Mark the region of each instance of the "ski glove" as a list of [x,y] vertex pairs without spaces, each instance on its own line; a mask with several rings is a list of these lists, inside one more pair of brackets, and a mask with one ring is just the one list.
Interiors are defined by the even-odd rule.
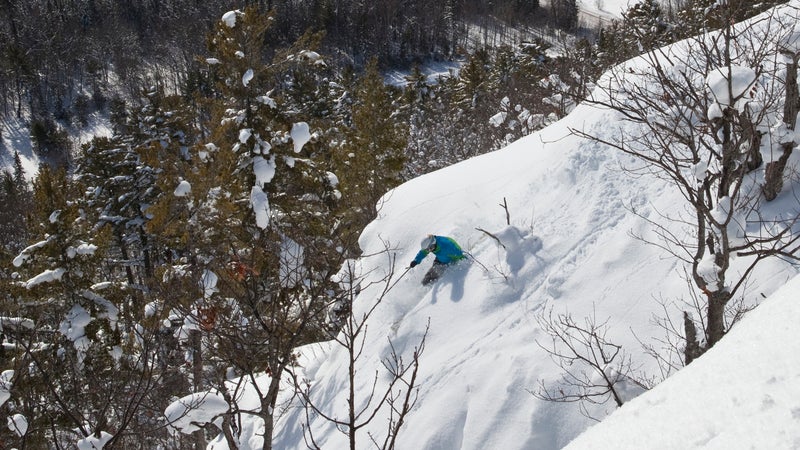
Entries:
[[413,261],[411,262],[409,267],[412,268],[416,266],[417,265],[418,265],[417,261]]

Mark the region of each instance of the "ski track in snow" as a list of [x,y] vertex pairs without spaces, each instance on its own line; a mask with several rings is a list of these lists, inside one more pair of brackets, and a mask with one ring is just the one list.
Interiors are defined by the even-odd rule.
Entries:
[[[535,218],[530,226],[533,237],[542,236],[541,249],[528,256],[518,274],[502,274],[505,252],[484,234],[469,242],[470,252],[481,255],[481,262],[488,270],[475,263],[470,265],[464,282],[469,286],[491,286],[478,305],[459,305],[454,309],[449,297],[453,287],[448,273],[437,285],[430,288],[414,287],[424,271],[413,273],[397,286],[418,300],[410,302],[404,300],[394,305],[393,337],[402,337],[415,330],[424,319],[431,318],[431,338],[442,329],[448,330],[448,323],[467,323],[472,312],[461,308],[471,309],[489,317],[481,328],[473,329],[468,339],[452,334],[453,340],[466,342],[459,351],[439,357],[424,355],[422,364],[431,363],[448,369],[427,374],[422,383],[422,398],[447,389],[456,379],[467,380],[476,361],[485,362],[504,357],[516,360],[522,355],[517,351],[506,355],[490,353],[495,349],[504,348],[508,337],[520,332],[535,346],[535,315],[552,302],[558,302],[563,295],[562,289],[569,289],[592,258],[609,253],[603,239],[620,225],[625,226],[623,202],[637,202],[641,192],[628,190],[627,182],[618,187],[619,178],[604,176],[610,170],[619,170],[617,161],[590,143],[575,151],[541,183],[531,182],[528,198],[543,199],[552,184],[566,181],[577,186],[568,198],[556,200],[555,214]],[[477,426],[471,422],[485,416],[481,402],[472,397],[481,395],[469,381],[462,381],[465,408],[456,406],[451,419],[446,420],[442,430],[447,442],[462,442],[464,431],[457,428],[466,426],[473,430],[472,442],[491,443],[493,434],[490,425]],[[511,380],[506,379],[507,388],[516,392],[498,397],[495,408],[500,412],[522,407],[528,399],[524,388],[535,388],[530,374],[510,373]],[[459,197],[457,193],[447,192],[424,199],[422,208],[434,208],[443,201]],[[424,448],[476,448],[472,446],[437,447],[442,440],[437,439],[428,442]],[[499,414],[492,421],[504,421],[507,414]],[[603,296],[614,288],[606,287],[597,295]],[[582,210],[582,216],[576,219],[573,212],[577,209]],[[402,210],[401,215],[411,214],[416,208]],[[473,223],[459,225],[460,229],[472,228]],[[530,445],[541,443],[538,437],[531,439]],[[471,202],[477,209],[482,202],[477,199]],[[622,198],[622,192],[631,192],[631,198]],[[520,360],[520,364],[529,364],[527,356]],[[619,259],[626,255],[611,255]]]
[[[392,217],[408,217],[417,222],[411,231],[390,226],[381,231],[383,236],[392,236],[392,245],[398,245],[397,262],[402,265],[417,252],[413,245],[425,231],[447,234],[451,231],[435,227],[450,223],[458,241],[479,259],[458,273],[448,273],[429,289],[418,285],[432,258],[406,274],[379,310],[371,329],[386,329],[395,349],[407,350],[417,344],[429,318],[431,325],[426,348],[421,360],[419,409],[451,402],[436,437],[415,440],[423,448],[483,448],[487,445],[507,446],[507,442],[495,435],[504,422],[529,422],[542,412],[532,408],[522,419],[511,413],[533,401],[525,389],[533,389],[540,373],[524,371],[501,372],[495,375],[507,393],[495,396],[485,382],[474,381],[471,373],[486,373],[486,367],[529,366],[534,362],[537,333],[534,316],[552,303],[561,304],[566,293],[571,293],[563,307],[574,303],[575,292],[590,292],[596,296],[613,296],[613,287],[580,286],[581,273],[598,258],[605,258],[609,266],[628,255],[615,254],[604,245],[604,238],[620,234],[619,227],[628,227],[623,202],[640,202],[641,190],[630,189],[630,182],[618,176],[608,177],[609,170],[620,170],[610,152],[590,143],[575,146],[564,145],[568,150],[549,171],[534,170],[532,175],[515,176],[531,171],[525,164],[548,165],[547,157],[533,163],[530,154],[523,157],[514,173],[474,180],[471,184],[457,178],[424,186],[434,180],[423,177],[417,180],[425,195],[407,203],[404,186],[385,197],[386,207],[373,227]],[[527,189],[508,198],[513,223],[528,234],[533,246],[515,272],[507,265],[507,253],[485,234],[473,230],[478,227],[494,232],[506,227],[501,209],[487,212],[485,206],[500,202],[509,185],[509,179],[526,179]],[[556,438],[534,434],[523,444],[529,447],[560,445],[572,436]],[[368,336],[367,345],[377,345],[376,357],[391,350],[385,336]],[[565,198],[555,198],[550,194],[565,183],[574,187]],[[461,165],[492,165],[491,154],[482,161],[467,161]],[[443,206],[455,203],[466,209],[450,217],[451,210]],[[463,343],[454,352],[446,342]],[[519,220],[528,208],[532,211],[531,218]],[[537,156],[556,157],[542,150]],[[551,132],[565,136],[563,128]],[[447,179],[448,170],[442,170],[442,177]],[[495,418],[484,424],[486,416]],[[470,211],[485,211],[475,216]],[[469,293],[459,293],[469,286]],[[335,391],[326,390],[326,397]],[[475,323],[473,317],[483,317]]]

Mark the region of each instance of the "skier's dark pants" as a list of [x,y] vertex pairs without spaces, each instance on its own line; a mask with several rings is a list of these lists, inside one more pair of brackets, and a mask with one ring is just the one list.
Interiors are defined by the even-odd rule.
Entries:
[[432,266],[423,278],[422,283],[425,286],[435,281],[443,274],[446,269],[448,265],[440,262],[438,260],[434,260],[434,262]]

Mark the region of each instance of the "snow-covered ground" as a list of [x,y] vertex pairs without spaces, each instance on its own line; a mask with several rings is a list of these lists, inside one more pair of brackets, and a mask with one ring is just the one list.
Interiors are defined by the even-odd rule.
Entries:
[[[14,151],[18,152],[27,179],[33,179],[38,171],[40,161],[38,155],[34,152],[29,129],[30,124],[24,119],[19,119],[13,116],[6,116],[0,122],[0,168],[13,171],[14,163]],[[71,127],[67,129],[73,144],[76,148],[91,141],[96,136],[110,137],[112,132],[107,115],[95,113],[90,116],[87,126]]]
[[[624,123],[609,112],[582,105],[563,120],[508,147],[417,178],[387,193],[377,218],[364,232],[360,241],[365,254],[379,254],[360,261],[368,279],[376,280],[391,270],[390,258],[396,257],[395,285],[371,316],[363,353],[357,363],[357,402],[365,406],[377,370],[379,386],[387,380],[381,364],[393,348],[408,358],[430,325],[417,379],[419,396],[398,437],[397,449],[555,449],[564,447],[594,423],[579,412],[577,405],[547,403],[530,394],[541,379],[550,384],[559,378],[559,370],[539,344],[549,343],[536,318],[548,311],[570,314],[579,320],[593,314],[600,323],[608,318],[608,339],[626,348],[638,368],[657,376],[656,363],[644,355],[640,344],[654,344],[665,335],[652,319],[673,313],[672,320],[680,320],[680,309],[661,306],[687,297],[687,285],[680,275],[682,265],[656,246],[648,245],[633,235],[656,241],[645,219],[655,220],[683,209],[681,195],[665,182],[649,177],[633,177],[623,169],[633,161],[610,148],[574,136],[569,130],[577,128],[599,136],[607,136]],[[576,448],[798,448],[800,438],[797,345],[786,343],[800,312],[797,307],[784,308],[800,285],[793,280],[781,293],[742,322],[720,346],[687,369],[619,411],[574,444]],[[347,353],[340,347],[323,344],[302,348],[301,367],[312,388],[312,397],[326,414],[342,419],[347,412]],[[418,250],[418,242],[429,233],[453,236],[475,260],[447,274],[431,288],[419,285],[431,259],[403,274]],[[747,300],[756,303],[793,279],[798,267],[778,260],[759,266],[749,286]],[[281,417],[275,448],[304,449],[304,413],[295,407]],[[346,448],[346,437],[330,423],[317,417],[310,425],[321,448]],[[360,431],[358,448],[371,448],[370,436],[383,437],[388,417],[385,411]],[[380,284],[364,288],[354,306],[357,316],[367,311],[380,295]],[[796,185],[791,184],[773,207],[797,211]],[[616,410],[612,402],[591,408],[590,413],[599,419]],[[246,445],[257,446],[260,438],[249,434]],[[651,440],[638,442],[635,434],[646,432]],[[691,432],[678,433],[683,423],[692,424]],[[679,224],[665,224],[675,233],[683,232]],[[734,261],[734,271],[748,262],[742,258]],[[481,229],[499,238],[502,246]]]
[[[666,184],[649,178],[632,178],[620,168],[629,162],[609,149],[571,136],[569,126],[599,131],[609,125],[607,113],[582,105],[565,120],[500,150],[424,176],[398,187],[387,195],[379,218],[364,232],[361,243],[366,254],[380,252],[388,243],[399,264],[397,275],[413,259],[419,239],[430,233],[452,236],[479,261],[447,275],[431,288],[419,286],[427,261],[402,278],[373,315],[361,364],[360,394],[365,401],[372,376],[389,350],[389,342],[408,353],[418,342],[430,319],[430,329],[418,379],[419,399],[400,435],[398,448],[433,449],[560,449],[593,423],[572,404],[556,404],[539,401],[530,394],[540,379],[552,382],[560,375],[555,365],[537,342],[548,343],[535,318],[549,309],[582,318],[594,313],[600,321],[609,318],[609,339],[633,352],[636,362],[654,374],[655,366],[641,354],[639,341],[662,337],[650,318],[663,312],[657,298],[675,299],[685,294],[686,284],[678,275],[679,265],[660,250],[630,236],[649,232],[643,220],[629,211],[632,206],[645,215],[679,209],[678,196]],[[342,348],[313,347],[315,355],[302,365],[328,413],[341,417],[346,412],[346,356]],[[756,276],[751,295],[769,295],[797,272],[790,265],[774,263]],[[301,411],[293,411],[282,419],[277,448],[303,448]],[[321,448],[346,448],[345,437],[320,419],[312,425]],[[363,260],[364,270],[382,273],[388,266],[388,257]],[[358,297],[356,310],[362,313],[378,294],[369,288]],[[369,448],[367,432],[379,435],[386,423],[381,419],[362,432],[362,448]],[[505,251],[477,227],[499,236],[513,252]],[[506,199],[513,226],[506,226],[505,210],[498,205]],[[600,417],[615,408],[609,403],[592,412]],[[772,358],[789,358],[790,352]]]
[[750,314],[719,343],[702,357],[650,391],[633,400],[603,422],[584,433],[568,446],[567,450],[610,449],[683,449],[800,449],[800,341],[796,336],[800,315],[800,305],[797,295],[800,290],[800,277],[795,277]]
[[38,157],[33,153],[30,135],[27,122],[11,117],[7,117],[2,121],[0,121],[0,167],[13,171],[14,163],[14,151],[18,152],[21,161],[26,174],[29,178],[33,178],[38,169]]
[[[454,76],[460,69],[462,61],[429,61],[420,65],[420,70],[425,77],[428,83],[437,83],[439,79]],[[394,69],[389,71],[384,74],[384,79],[387,84],[394,86],[403,86],[407,84],[410,71]]]
[[[421,177],[388,193],[379,217],[363,234],[361,244],[366,254],[381,252],[386,239],[402,268],[412,261],[421,238],[430,233],[452,236],[479,261],[449,274],[430,289],[419,285],[430,261],[426,261],[403,278],[372,317],[362,370],[364,387],[387,353],[389,339],[396,348],[409,351],[418,341],[430,319],[430,330],[419,374],[420,399],[400,436],[400,448],[439,449],[542,449],[562,447],[590,422],[569,406],[541,403],[526,391],[537,387],[538,378],[556,378],[555,367],[535,342],[542,337],[535,316],[549,307],[568,309],[580,317],[590,312],[594,302],[600,314],[612,316],[617,332],[630,338],[627,324],[646,325],[652,308],[636,306],[650,303],[649,292],[658,292],[658,283],[672,271],[672,262],[658,258],[658,252],[626,237],[630,227],[641,227],[625,216],[623,203],[644,203],[644,195],[622,174],[607,176],[619,164],[612,152],[572,138],[565,122],[502,150]],[[306,373],[320,392],[336,392],[336,386],[344,386],[343,352],[337,347],[325,357],[307,364]],[[287,416],[278,448],[299,448],[301,417]],[[330,425],[320,422],[314,425],[324,448],[344,448],[345,440]],[[510,238],[506,243],[522,249],[512,258],[477,227]],[[385,271],[388,257],[364,261],[366,271]],[[366,289],[357,300],[357,308],[367,308],[377,293]],[[344,399],[332,394],[327,405],[331,412],[343,411]],[[507,227],[505,211],[498,205],[506,199],[514,228]],[[630,273],[628,263],[637,265],[646,278]],[[378,435],[385,422],[377,419],[370,431]],[[646,190],[657,196],[659,189]]]
[[639,1],[635,0],[578,0],[577,2],[580,14],[608,21],[621,18],[624,12]]

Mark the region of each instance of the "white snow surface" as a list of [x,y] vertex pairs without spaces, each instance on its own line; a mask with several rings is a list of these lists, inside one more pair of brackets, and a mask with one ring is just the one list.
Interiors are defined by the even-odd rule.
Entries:
[[[628,210],[633,205],[639,214],[652,218],[681,206],[675,191],[657,179],[631,177],[619,168],[632,162],[613,150],[571,135],[568,128],[579,126],[599,132],[610,125],[607,112],[580,105],[568,118],[496,152],[487,154],[418,178],[396,188],[384,197],[379,216],[363,233],[360,243],[365,254],[379,254],[388,245],[391,254],[365,259],[360,263],[373,279],[389,271],[389,255],[398,258],[394,276],[399,276],[417,253],[419,239],[430,233],[452,236],[479,261],[450,272],[429,289],[419,284],[432,258],[402,277],[371,318],[358,383],[359,400],[366,400],[374,371],[389,352],[389,339],[398,351],[411,353],[431,321],[418,379],[419,399],[400,434],[398,448],[449,450],[466,449],[544,450],[561,448],[594,422],[580,414],[576,405],[540,402],[530,394],[540,379],[555,383],[561,373],[536,341],[547,342],[536,321],[537,314],[551,309],[581,318],[595,311],[600,321],[609,318],[609,339],[627,348],[650,370],[635,336],[645,340],[661,336],[649,320],[661,308],[655,297],[675,298],[685,294],[686,284],[676,273],[681,266],[658,249],[631,237],[631,233],[647,235],[651,230],[645,221]],[[316,398],[327,413],[345,414],[346,404],[341,392],[346,385],[347,357],[342,349],[334,346],[331,351],[304,364],[304,376],[311,380]],[[303,449],[301,412],[292,411],[280,420],[276,448]],[[770,272],[754,279],[753,293],[769,293],[796,272],[776,263]],[[321,448],[346,448],[346,438],[331,425],[319,419],[311,424]],[[354,305],[357,316],[379,295],[375,285],[364,289]],[[369,448],[368,432],[381,436],[387,419],[382,415],[362,433],[359,448]],[[593,413],[601,418],[614,408],[609,403]],[[477,228],[485,229],[499,238],[505,248]],[[501,203],[506,200],[511,221],[509,226]]]
[[732,66],[728,69],[717,69],[711,72],[707,78],[707,83],[714,98],[719,104],[727,106],[731,104],[731,99],[727,90],[730,83],[733,97],[737,98],[743,94],[752,87],[757,77],[754,69],[747,67]]
[[39,274],[26,281],[24,284],[27,289],[30,289],[38,285],[43,283],[47,283],[56,281],[61,280],[63,276],[66,272],[66,269],[62,268],[51,269],[45,270]]
[[181,180],[176,187],[173,193],[174,196],[179,197],[185,197],[191,193],[191,184],[185,180]]
[[94,255],[98,247],[93,244],[82,243],[75,247],[71,246],[67,248],[67,257],[71,259],[79,255],[90,256]]
[[750,448],[773,449],[800,449],[800,360],[800,341],[796,337],[797,324],[800,320],[800,303],[796,300],[800,288],[800,277],[795,277],[756,309],[738,326],[733,328],[725,338],[703,356],[653,389],[628,403],[604,421],[581,435],[565,448],[569,450],[610,449],[741,449]]
[[254,72],[252,68],[250,68],[243,74],[242,78],[242,82],[243,86],[247,87],[252,80],[254,76]]
[[102,430],[99,437],[92,435],[81,439],[77,441],[78,450],[102,450],[106,444],[114,437],[110,434]]
[[299,153],[304,145],[311,139],[311,134],[309,129],[309,125],[305,122],[299,122],[294,124],[293,125],[290,134],[294,145],[294,149],[295,153]]
[[32,252],[37,249],[44,247],[48,242],[48,240],[43,240],[29,246],[20,252],[19,256],[16,256],[12,263],[15,267],[19,267],[23,265],[30,257]]
[[617,19],[621,18],[623,13],[627,11],[632,6],[640,2],[637,0],[578,0],[577,3],[580,13],[589,14],[607,19]]
[[94,319],[88,311],[79,304],[75,304],[67,314],[65,319],[60,326],[60,331],[65,337],[71,341],[76,342],[76,348],[78,341],[86,339],[85,332],[85,327]]
[[7,418],[8,429],[16,434],[16,435],[21,437],[24,436],[27,431],[28,427],[28,422],[25,416],[21,414],[17,413],[12,415]]
[[165,413],[165,417],[170,426],[185,434],[190,434],[195,431],[200,429],[202,425],[219,420],[219,415],[228,411],[229,407],[224,398],[220,395],[212,393],[195,393],[183,397],[175,401],[166,408]]
[[225,24],[227,27],[231,28],[235,27],[236,23],[236,19],[237,13],[239,11],[229,11],[224,14],[223,15],[221,19]]
[[239,142],[242,144],[246,144],[246,143],[252,135],[252,130],[248,128],[244,128],[246,129],[241,129],[239,132]]
[[259,228],[264,229],[268,226],[269,222],[270,208],[268,198],[266,194],[260,186],[253,186],[251,189],[251,196],[250,201],[256,217],[256,223]]
[[15,370],[5,370],[0,373],[0,407],[10,398],[10,392],[12,388],[12,380],[15,374]]
[[[459,72],[462,62],[460,61],[425,61],[419,68],[425,78],[427,83],[434,84],[438,83],[440,79],[450,77]],[[384,83],[394,86],[405,86],[408,82],[407,78],[410,74],[409,70],[391,70],[385,73],[384,78]]]
[[[664,181],[650,177],[632,177],[628,170],[636,161],[608,147],[573,135],[571,128],[607,137],[630,125],[608,111],[580,104],[568,117],[505,148],[414,179],[383,196],[378,218],[365,229],[359,242],[366,256],[359,263],[369,282],[392,272],[397,283],[371,315],[363,352],[357,362],[356,397],[362,407],[367,400],[377,369],[379,390],[387,380],[381,366],[392,347],[408,359],[430,324],[417,380],[418,400],[401,429],[396,448],[442,450],[493,449],[516,450],[562,448],[595,423],[581,414],[576,404],[547,403],[530,395],[540,380],[553,385],[561,372],[537,342],[549,343],[535,319],[543,312],[568,313],[579,319],[592,315],[607,323],[607,339],[625,348],[642,371],[656,376],[658,365],[643,352],[641,343],[656,345],[665,332],[653,323],[654,316],[680,321],[680,306],[664,309],[658,299],[675,302],[688,296],[682,264],[660,248],[633,237],[658,242],[648,219],[660,222],[672,233],[686,233],[679,223],[663,223],[663,217],[679,215],[685,208],[679,192]],[[771,307],[744,320],[726,348],[749,349],[744,358],[729,353],[726,365],[717,366],[722,356],[704,356],[671,383],[703,374],[685,392],[671,393],[697,405],[690,411],[672,408],[658,388],[632,404],[624,426],[630,435],[664,424],[665,429],[721,409],[744,408],[746,414],[704,419],[695,434],[683,433],[671,448],[761,448],[762,433],[754,432],[756,422],[775,435],[765,442],[796,442],[800,412],[795,388],[800,361],[796,347],[766,336],[771,323],[792,323],[793,314],[778,322],[780,308]],[[310,381],[312,399],[323,412],[342,419],[346,414],[347,352],[333,344],[301,348],[302,376]],[[430,233],[451,236],[476,260],[449,272],[430,288],[419,284],[432,259],[404,273],[417,251],[420,239]],[[745,296],[754,305],[794,278],[798,270],[787,261],[764,262],[753,274]],[[304,449],[303,427],[306,415],[298,408],[290,409],[278,421],[275,448]],[[347,438],[333,425],[318,417],[309,425],[321,448],[347,448]],[[385,410],[358,433],[357,449],[371,448],[370,436],[384,437],[388,415]],[[357,318],[371,307],[384,285],[366,283],[353,307]],[[772,211],[798,211],[794,182],[768,207]],[[600,448],[658,448],[656,442],[628,447],[603,442],[608,436],[599,430],[592,441]],[[611,401],[589,409],[592,415],[602,420],[616,409]],[[644,417],[648,397],[664,405],[662,415]],[[732,272],[744,270],[752,260],[742,257],[733,260]],[[736,431],[745,417],[753,423],[749,434]],[[747,384],[748,377],[770,374],[770,378]],[[245,440],[256,447],[259,440],[250,435]],[[725,436],[720,445],[714,445],[714,436]],[[478,228],[493,234],[501,244]],[[796,169],[797,156],[789,164]]]
[[257,156],[253,158],[253,168],[256,179],[256,186],[263,187],[263,185],[270,182],[274,178],[276,167],[274,157],[267,159],[261,156]]
[[206,269],[203,273],[201,284],[203,291],[203,299],[208,299],[219,290],[217,288],[218,278],[217,274],[210,270]]

